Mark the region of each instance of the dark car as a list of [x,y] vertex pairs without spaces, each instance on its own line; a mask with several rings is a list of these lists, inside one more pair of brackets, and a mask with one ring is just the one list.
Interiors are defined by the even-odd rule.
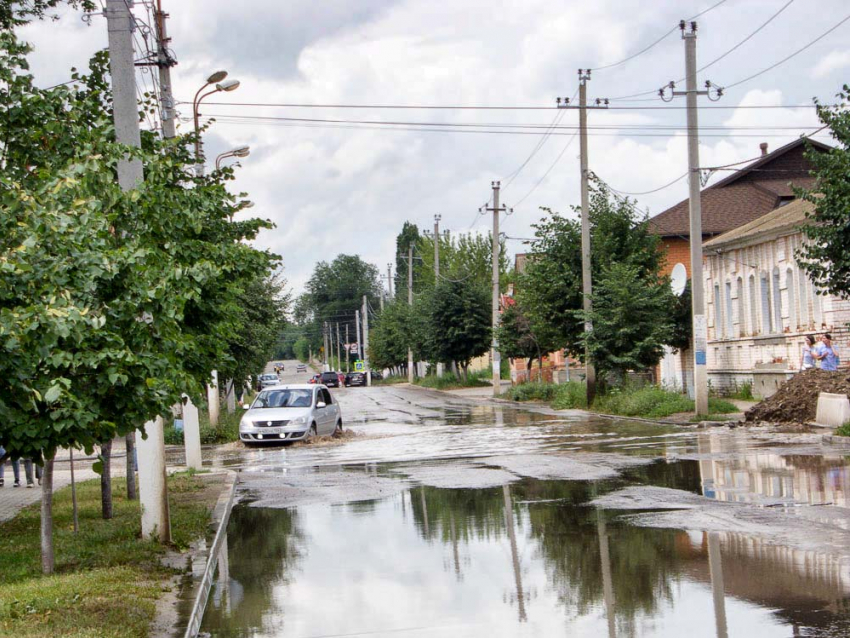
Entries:
[[319,382],[323,384],[328,387],[332,387],[339,388],[340,384],[339,373],[334,371],[322,372]]
[[347,373],[345,381],[346,386],[366,386],[366,375],[362,372],[352,372],[348,374]]

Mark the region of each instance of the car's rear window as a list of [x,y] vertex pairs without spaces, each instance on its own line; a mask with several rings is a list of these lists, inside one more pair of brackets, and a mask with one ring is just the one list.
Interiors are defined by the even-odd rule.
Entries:
[[338,374],[333,372],[324,372],[326,373],[322,373],[322,378],[325,379],[325,378],[330,379],[334,379],[338,378]]

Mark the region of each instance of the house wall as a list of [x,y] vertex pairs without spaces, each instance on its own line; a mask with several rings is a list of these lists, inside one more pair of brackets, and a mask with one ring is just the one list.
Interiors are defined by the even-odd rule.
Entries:
[[709,250],[705,252],[704,284],[709,340],[707,358],[709,382],[718,391],[732,391],[742,383],[748,382],[761,387],[764,396],[770,394],[778,383],[798,370],[805,335],[831,332],[840,357],[850,357],[850,331],[846,328],[850,318],[850,302],[828,295],[816,295],[815,288],[795,259],[795,255],[803,240],[801,232],[787,233],[783,235],[757,239],[751,244],[720,252]]
[[666,256],[666,261],[664,266],[661,271],[661,275],[670,275],[674,267],[677,263],[681,263],[685,266],[688,277],[690,277],[691,270],[690,263],[690,244],[688,240],[681,238],[670,238],[666,237],[661,239],[660,246]]

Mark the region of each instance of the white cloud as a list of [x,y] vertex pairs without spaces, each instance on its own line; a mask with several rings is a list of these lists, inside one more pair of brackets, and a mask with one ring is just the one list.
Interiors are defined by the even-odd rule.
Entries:
[[850,50],[834,50],[819,60],[812,70],[812,76],[815,78],[823,78],[830,75],[836,71],[844,69],[850,66]]

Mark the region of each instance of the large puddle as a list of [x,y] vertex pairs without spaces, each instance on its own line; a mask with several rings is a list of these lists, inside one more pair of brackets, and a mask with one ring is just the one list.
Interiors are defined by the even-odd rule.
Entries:
[[[701,451],[714,457],[629,467],[617,478],[599,481],[574,481],[519,478],[505,485],[475,489],[429,487],[407,483],[386,497],[335,505],[311,502],[294,507],[268,508],[242,503],[234,508],[228,532],[227,550],[201,628],[211,636],[314,638],[366,636],[418,637],[575,636],[844,636],[850,634],[850,573],[843,562],[826,560],[818,552],[761,542],[757,537],[734,532],[695,532],[630,525],[617,510],[601,510],[588,503],[627,486],[650,484],[733,501],[760,492],[807,502],[836,502],[828,484],[811,485],[806,494],[795,493],[792,479],[750,483],[772,471],[789,477],[794,467],[787,463],[757,472],[743,460],[723,461],[720,450]],[[387,477],[399,470],[390,465],[356,470]],[[830,476],[838,470],[822,467],[814,474]]]

